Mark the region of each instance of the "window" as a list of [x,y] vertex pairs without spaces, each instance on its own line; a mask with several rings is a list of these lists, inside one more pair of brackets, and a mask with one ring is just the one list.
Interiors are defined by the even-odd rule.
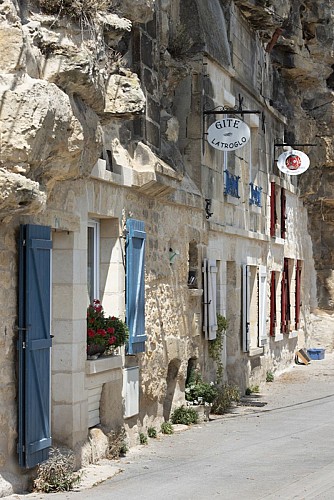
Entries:
[[252,351],[260,354],[264,351],[257,349],[262,347],[267,341],[266,326],[266,293],[267,279],[265,266],[253,266],[243,265],[243,282],[242,286],[243,292],[243,309],[242,313],[243,321],[243,351],[252,353]]
[[251,182],[250,185],[249,205],[254,205],[260,207],[262,207],[261,198],[262,191],[262,187],[260,187]]
[[276,332],[277,320],[276,298],[276,290],[277,282],[276,273],[275,271],[271,271],[270,293],[270,335],[275,337]]
[[216,260],[212,260],[204,259],[203,264],[203,301],[204,308],[203,313],[203,329],[205,333],[205,338],[208,340],[212,340],[216,339],[217,325],[217,307],[216,303],[217,297],[217,273],[218,269]]
[[94,299],[99,298],[100,293],[99,290],[99,256],[100,252],[99,247],[99,222],[92,220],[88,222],[87,237],[87,288],[89,300],[91,303]]
[[286,212],[286,198],[285,189],[281,188],[281,238],[285,239],[286,237],[286,221],[287,217]]
[[[287,218],[286,207],[286,194],[285,189],[278,186],[276,186],[275,182],[271,182],[270,209],[270,236],[274,238],[278,236],[285,240],[286,236],[286,222]],[[281,214],[279,219],[277,214]]]
[[275,182],[271,182],[271,186],[270,207],[270,236],[275,238],[277,220],[276,203],[276,186]]
[[295,292],[295,329],[298,330],[300,326],[300,315],[302,302],[301,301],[301,283],[302,265],[302,261],[298,260],[297,259],[296,270]]
[[189,243],[188,260],[189,264],[188,279],[188,287],[191,288],[198,288],[198,252],[197,243],[194,239]]
[[224,172],[225,179],[224,180],[225,187],[224,188],[224,195],[228,195],[238,199],[240,198],[239,193],[239,182],[240,176],[235,175],[230,172],[229,170],[225,169]]
[[291,317],[290,290],[290,284],[289,259],[284,258],[284,262],[282,275],[281,288],[281,333],[289,333],[290,329]]

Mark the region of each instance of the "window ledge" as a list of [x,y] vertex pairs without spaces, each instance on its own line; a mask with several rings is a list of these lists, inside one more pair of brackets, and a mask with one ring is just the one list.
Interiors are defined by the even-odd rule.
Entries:
[[283,238],[275,237],[273,239],[273,243],[277,244],[278,245],[284,245],[285,241]]
[[249,351],[249,356],[252,357],[259,356],[263,355],[264,351],[263,347],[258,347],[256,348],[251,348]]
[[122,355],[114,355],[112,356],[107,356],[99,358],[95,360],[86,360],[85,371],[87,375],[91,375],[98,374],[103,372],[112,370],[117,369],[122,367]]
[[189,295],[194,297],[198,297],[203,295],[203,289],[195,289],[189,288],[188,291]]
[[284,337],[283,333],[280,332],[275,334],[275,339],[274,337],[275,342],[281,341],[285,338]]
[[259,206],[252,204],[250,204],[249,207],[249,211],[252,213],[261,214],[262,212],[262,208]]
[[227,203],[235,205],[239,205],[240,203],[240,196],[239,198],[232,196],[228,194],[224,196],[226,197],[225,198],[226,202]]
[[118,170],[121,172],[113,172],[106,169],[106,160],[98,159],[98,160],[93,169],[91,173],[91,177],[103,181],[126,186],[131,186],[133,182],[133,171],[130,167],[124,166],[118,166]]

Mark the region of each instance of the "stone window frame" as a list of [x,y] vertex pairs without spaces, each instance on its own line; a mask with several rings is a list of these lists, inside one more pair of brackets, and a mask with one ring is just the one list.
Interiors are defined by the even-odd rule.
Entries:
[[[88,296],[91,303],[93,299],[100,299],[100,222],[95,219],[89,219],[87,225],[87,288]],[[91,271],[89,267],[90,253],[90,248],[89,235],[90,231],[92,233],[91,244],[91,255],[92,253],[91,262],[92,260]]]

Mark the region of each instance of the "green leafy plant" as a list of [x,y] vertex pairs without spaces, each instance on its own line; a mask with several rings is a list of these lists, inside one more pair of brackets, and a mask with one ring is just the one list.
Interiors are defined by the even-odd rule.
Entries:
[[128,340],[128,328],[124,321],[114,316],[105,317],[104,309],[101,303],[98,299],[94,299],[93,303],[88,306],[87,313],[87,353],[91,355],[103,352],[110,353],[110,350],[123,345]]
[[141,445],[146,445],[148,444],[148,440],[147,436],[143,433],[141,432],[139,435],[139,440]]
[[224,368],[221,357],[224,344],[224,339],[228,325],[228,321],[225,317],[220,314],[217,314],[217,326],[216,339],[209,341],[208,348],[209,352],[209,356],[212,358],[216,365],[216,381],[218,385],[222,384]]
[[212,406],[211,413],[216,414],[222,414],[226,412],[226,410],[230,408],[233,402],[240,402],[240,392],[238,387],[226,384],[218,389],[218,394]]
[[75,462],[73,453],[68,450],[64,450],[54,447],[50,449],[50,456],[48,460],[38,465],[37,472],[37,476],[33,484],[33,490],[36,492],[43,492],[48,493],[52,492],[69,491],[80,481],[81,473],[73,471]]
[[170,435],[174,433],[174,430],[171,422],[167,421],[161,424],[161,431],[163,434]]
[[199,404],[212,403],[217,395],[217,390],[216,386],[212,383],[207,383],[202,381],[201,375],[197,370],[192,370],[188,379],[185,389],[185,396],[186,400],[195,404]]
[[195,409],[183,405],[180,407],[175,409],[172,414],[171,417],[171,422],[174,424],[182,424],[187,425],[196,424],[198,421],[198,414]]
[[157,430],[153,427],[149,427],[147,431],[148,435],[148,437],[153,438],[157,438]]
[[260,392],[259,387],[258,385],[253,385],[255,386],[248,387],[245,392],[245,395],[251,395],[253,393],[258,393]]
[[266,376],[266,382],[273,382],[274,380],[274,375],[271,371],[267,371]]

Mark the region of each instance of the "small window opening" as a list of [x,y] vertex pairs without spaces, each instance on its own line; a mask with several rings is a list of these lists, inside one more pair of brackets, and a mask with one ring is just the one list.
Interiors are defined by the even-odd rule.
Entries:
[[198,253],[197,242],[193,240],[189,243],[188,260],[189,264],[188,279],[188,287],[191,288],[198,288]]

